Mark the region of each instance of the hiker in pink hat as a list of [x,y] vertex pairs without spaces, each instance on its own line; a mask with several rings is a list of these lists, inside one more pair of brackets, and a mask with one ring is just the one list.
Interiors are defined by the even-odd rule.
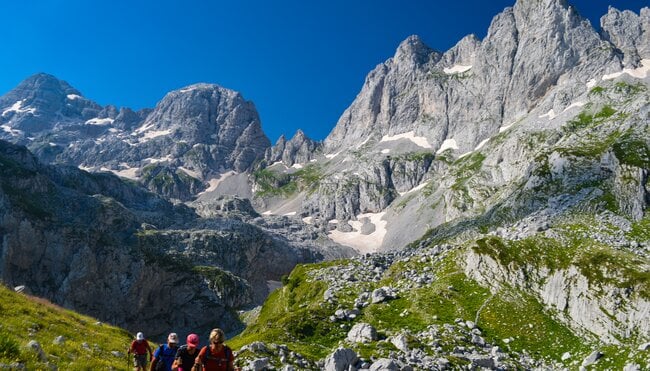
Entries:
[[199,336],[193,333],[188,335],[186,340],[186,344],[182,346],[178,349],[174,363],[172,367],[172,371],[189,371],[193,368],[198,351],[199,341]]

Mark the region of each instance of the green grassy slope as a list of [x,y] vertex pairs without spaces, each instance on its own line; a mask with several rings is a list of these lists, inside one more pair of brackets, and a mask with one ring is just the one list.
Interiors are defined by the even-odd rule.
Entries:
[[[133,338],[127,331],[101,323],[94,319],[59,307],[45,300],[16,293],[0,284],[0,364],[16,366],[21,363],[27,370],[49,370],[51,365],[57,366],[59,370],[130,370],[126,354],[128,347]],[[41,345],[48,361],[42,360],[26,345],[33,339]],[[55,345],[54,341],[59,335],[65,339],[63,345]]]

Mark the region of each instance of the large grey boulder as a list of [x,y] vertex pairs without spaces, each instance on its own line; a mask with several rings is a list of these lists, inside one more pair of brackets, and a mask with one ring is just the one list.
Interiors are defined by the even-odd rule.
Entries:
[[375,328],[369,324],[365,323],[356,323],[350,330],[347,335],[347,341],[354,343],[366,343],[377,340],[378,336]]
[[395,361],[391,359],[384,358],[380,358],[371,364],[369,371],[399,371],[401,368],[399,364]]
[[324,371],[347,371],[350,367],[355,365],[359,359],[355,351],[351,349],[347,348],[339,348],[325,358]]

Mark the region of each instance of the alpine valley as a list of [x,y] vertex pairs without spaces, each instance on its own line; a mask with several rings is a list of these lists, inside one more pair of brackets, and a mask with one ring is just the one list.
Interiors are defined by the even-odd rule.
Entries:
[[[47,74],[32,75],[0,98],[0,278],[7,286],[134,332],[141,330],[159,340],[168,332],[204,334],[217,325],[227,331],[239,365],[245,370],[373,370],[520,369],[649,370],[650,360],[650,7],[637,13],[610,8],[597,30],[565,0],[519,0],[494,18],[484,39],[468,35],[445,53],[429,48],[417,35],[405,39],[391,58],[370,71],[358,95],[323,142],[313,141],[301,131],[272,145],[262,130],[256,107],[239,93],[213,84],[195,84],[169,93],[152,109],[139,110],[98,105],[67,83]],[[82,345],[74,332],[119,333],[118,329],[74,319],[65,335],[76,351],[59,354],[51,343],[64,337],[59,322],[26,307],[24,296],[4,290],[0,339],[0,369],[89,369],[89,359],[102,359],[101,367],[124,368],[123,352],[113,343]],[[60,318],[81,318],[78,314],[64,313]]]

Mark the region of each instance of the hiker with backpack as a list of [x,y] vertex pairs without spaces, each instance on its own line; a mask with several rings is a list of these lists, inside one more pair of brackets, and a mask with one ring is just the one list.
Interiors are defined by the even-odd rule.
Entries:
[[186,340],[186,344],[179,348],[176,354],[176,358],[172,367],[172,371],[190,371],[193,367],[197,356],[199,352],[198,348],[199,344],[199,339],[198,335],[194,334],[189,334]]
[[141,331],[136,334],[136,338],[131,344],[128,351],[128,354],[134,354],[134,366],[137,371],[146,371],[147,362],[152,360],[152,350],[149,344]]
[[167,344],[162,344],[154,353],[154,357],[152,361],[150,371],[170,371],[175,358],[178,347],[178,337],[176,333],[170,333],[167,340]]
[[209,338],[209,346],[204,346],[199,353],[198,357],[196,357],[194,366],[191,371],[233,371],[235,370],[233,362],[234,358],[232,350],[226,345],[224,344],[225,338],[225,333],[220,329],[216,328],[211,331]]

